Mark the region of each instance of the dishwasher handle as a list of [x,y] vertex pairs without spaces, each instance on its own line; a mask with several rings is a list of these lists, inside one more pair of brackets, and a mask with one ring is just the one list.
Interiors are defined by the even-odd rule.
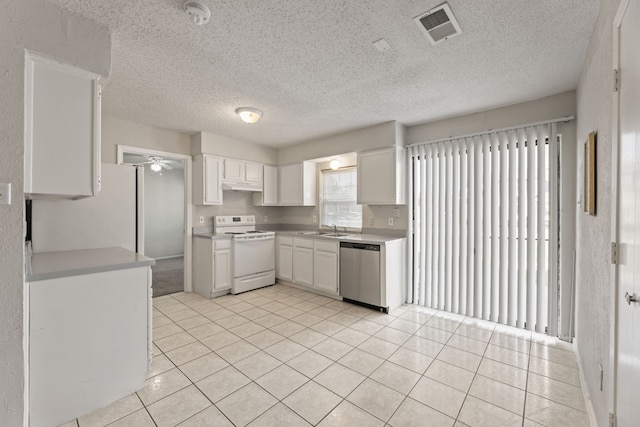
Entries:
[[370,244],[357,243],[349,242],[340,242],[340,247],[343,248],[355,249],[359,250],[380,251],[380,245]]

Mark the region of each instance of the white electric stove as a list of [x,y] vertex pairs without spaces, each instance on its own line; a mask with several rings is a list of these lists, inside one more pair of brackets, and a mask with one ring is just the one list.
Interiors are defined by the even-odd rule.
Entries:
[[215,235],[231,235],[232,239],[233,269],[233,278],[232,293],[235,294],[248,291],[275,284],[275,232],[255,230],[255,215],[241,215],[239,216],[217,216],[213,217]]

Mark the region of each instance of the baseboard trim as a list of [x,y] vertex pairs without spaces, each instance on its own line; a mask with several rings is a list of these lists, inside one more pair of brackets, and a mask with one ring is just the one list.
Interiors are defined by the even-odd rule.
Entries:
[[597,419],[586,381],[584,374],[583,364],[579,350],[578,339],[574,337],[573,340],[573,348],[576,358],[578,366],[581,388],[585,402],[586,410],[590,423],[590,427],[598,427]]

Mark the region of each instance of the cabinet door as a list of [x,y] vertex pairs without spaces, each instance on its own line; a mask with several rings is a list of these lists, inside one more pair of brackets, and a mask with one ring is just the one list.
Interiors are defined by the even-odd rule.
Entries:
[[27,54],[25,60],[25,166],[24,187],[25,193],[36,195],[51,195],[74,198],[96,195],[100,189],[100,89],[97,82],[98,76],[75,67],[33,55]]
[[293,260],[293,282],[308,286],[313,286],[313,277],[314,265],[313,267],[314,260],[313,249],[298,247],[294,247]]
[[278,205],[278,171],[277,167],[268,165],[264,165],[263,186],[262,199],[263,205]]
[[278,244],[278,258],[276,268],[276,277],[283,280],[293,281],[293,247],[289,245]]
[[232,288],[231,287],[232,283],[231,270],[232,272],[231,249],[223,249],[221,250],[216,250],[214,256],[214,290],[218,291]]
[[369,152],[358,153],[358,189],[357,200],[358,204],[385,205],[396,205],[405,203],[405,198],[404,194],[405,190],[404,161],[404,149],[397,147],[393,147]]
[[319,250],[315,250],[314,255],[314,287],[319,290],[329,293],[338,294],[338,253]]
[[284,205],[302,205],[302,164],[298,163],[294,164],[284,165],[279,167],[278,188],[279,204]]
[[204,204],[211,205],[217,205],[222,204],[223,200],[222,187],[221,180],[222,182],[222,162],[220,158],[208,156],[204,156]]
[[245,176],[244,178],[247,182],[256,183],[263,183],[263,166],[261,163],[249,162],[245,162],[244,167]]
[[395,165],[393,151],[389,150],[384,150],[371,153],[358,154],[358,204],[384,204],[393,203],[395,196]]
[[224,180],[233,181],[245,181],[245,165],[244,161],[233,159],[224,159]]

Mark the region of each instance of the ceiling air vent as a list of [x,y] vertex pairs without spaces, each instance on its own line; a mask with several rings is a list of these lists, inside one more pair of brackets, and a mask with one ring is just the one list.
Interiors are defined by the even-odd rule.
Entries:
[[414,20],[427,37],[432,44],[436,44],[461,33],[462,31],[459,24],[455,18],[448,4],[445,3],[418,16]]

